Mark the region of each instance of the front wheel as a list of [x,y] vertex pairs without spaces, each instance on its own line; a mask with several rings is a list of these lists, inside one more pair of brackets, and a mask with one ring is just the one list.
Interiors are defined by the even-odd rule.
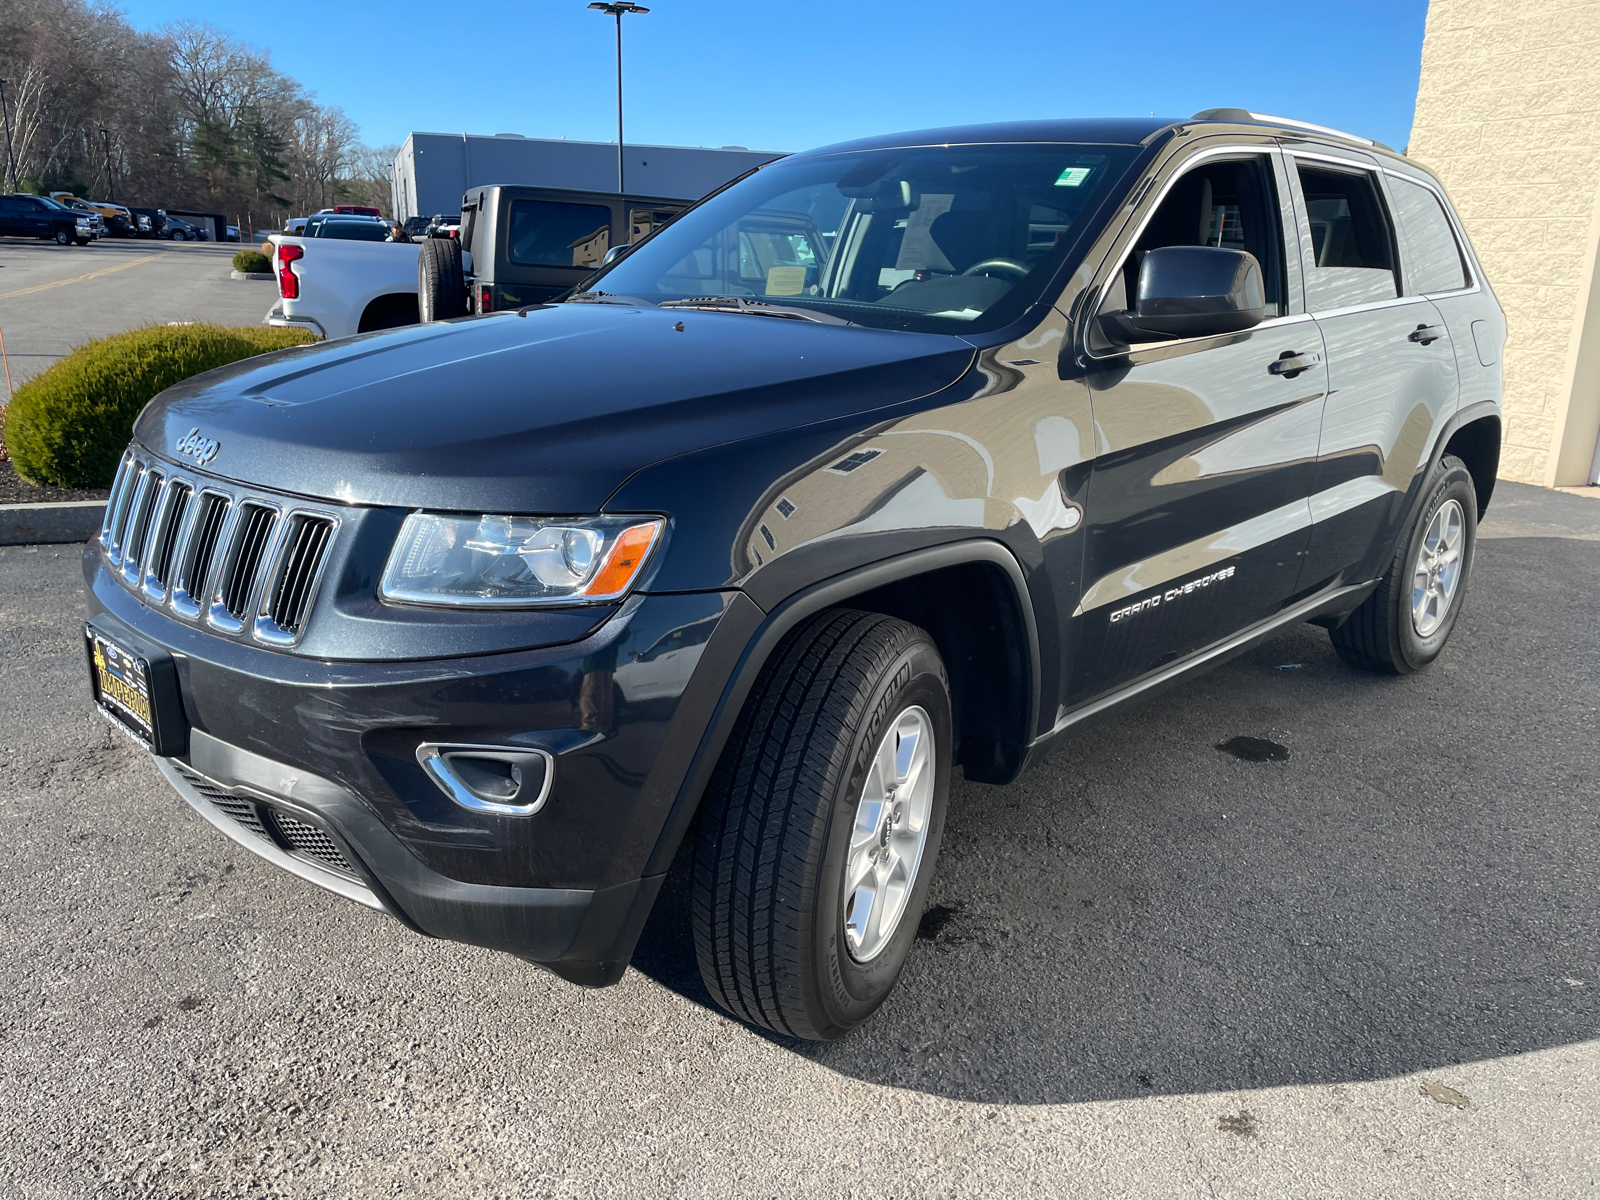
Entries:
[[54,239],[58,245],[65,246],[70,245],[74,239],[72,231],[64,227],[55,230]]
[[1448,454],[1430,470],[1415,521],[1399,543],[1389,569],[1376,590],[1347,620],[1330,632],[1334,648],[1347,662],[1366,670],[1390,674],[1410,674],[1429,664],[1442,650],[1461,610],[1474,556],[1477,522],[1477,499],[1471,475],[1460,459]]
[[733,1015],[783,1034],[815,1040],[836,1039],[867,1020],[885,1002],[909,956],[932,878],[941,839],[952,767],[952,718],[948,678],[937,648],[925,632],[903,621],[862,611],[832,610],[812,618],[788,636],[765,668],[743,710],[706,793],[694,861],[694,934],[702,976],[713,997]]

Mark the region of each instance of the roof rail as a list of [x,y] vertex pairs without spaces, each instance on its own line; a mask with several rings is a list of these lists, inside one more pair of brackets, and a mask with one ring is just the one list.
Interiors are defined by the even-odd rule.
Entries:
[[1391,148],[1380,142],[1326,126],[1279,116],[1257,113],[1238,108],[1213,108],[1199,111],[1193,115],[1192,120],[1205,120],[1269,124],[1324,134],[1360,144],[1390,150]]

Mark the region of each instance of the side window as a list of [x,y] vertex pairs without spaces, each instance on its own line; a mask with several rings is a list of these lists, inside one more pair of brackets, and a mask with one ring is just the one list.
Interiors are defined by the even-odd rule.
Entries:
[[608,206],[525,200],[515,200],[510,204],[508,248],[510,262],[522,265],[568,267],[594,266],[601,262],[609,246],[611,210]]
[[1314,261],[1306,266],[1307,305],[1313,312],[1395,298],[1399,294],[1396,282],[1393,235],[1372,173],[1363,171],[1341,171],[1300,162],[1298,174],[1307,209]]
[[1402,276],[1406,293],[1416,294],[1457,290],[1467,286],[1468,281],[1462,255],[1452,227],[1439,199],[1429,188],[1392,174],[1390,182],[1398,219],[1405,236],[1405,251]]
[[1269,316],[1285,313],[1284,257],[1281,219],[1270,164],[1264,157],[1256,156],[1202,164],[1180,177],[1161,202],[1126,258],[1118,279],[1114,280],[1101,311],[1114,312],[1129,309],[1136,294],[1140,267],[1148,250],[1174,246],[1208,246],[1247,251],[1256,257],[1261,266]]

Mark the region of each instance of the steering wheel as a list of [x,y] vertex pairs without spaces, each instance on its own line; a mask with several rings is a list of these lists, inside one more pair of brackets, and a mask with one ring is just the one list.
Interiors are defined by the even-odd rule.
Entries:
[[986,276],[992,273],[1008,274],[1019,280],[1029,274],[1029,267],[1015,260],[1003,258],[989,258],[973,264],[961,272],[961,276]]

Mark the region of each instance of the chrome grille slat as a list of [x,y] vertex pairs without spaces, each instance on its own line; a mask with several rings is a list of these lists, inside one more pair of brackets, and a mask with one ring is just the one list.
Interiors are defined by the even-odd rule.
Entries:
[[122,502],[134,473],[135,458],[131,453],[125,453],[120,461],[104,514],[100,539],[101,547],[108,552],[112,549],[114,542],[113,536]]
[[160,499],[160,492],[166,474],[152,468],[146,468],[131,508],[127,535],[123,550],[122,572],[124,580],[137,587],[140,581],[139,571],[155,509]]
[[185,532],[193,490],[191,486],[181,481],[174,481],[169,487],[168,512],[156,550],[152,567],[152,572],[158,585],[164,594],[172,579],[172,570],[181,535]]
[[251,499],[240,504],[237,528],[226,552],[210,617],[211,623],[232,633],[243,628],[262,563],[278,520],[278,509]]
[[190,470],[174,469],[131,448],[121,458],[99,534],[101,552],[112,573],[149,605],[190,621],[201,621],[220,634],[275,647],[293,647],[301,638],[341,523],[336,511],[305,509],[277,497],[216,483]]
[[179,552],[171,602],[174,609],[184,616],[193,618],[199,615],[209,597],[207,588],[211,578],[217,547],[229,514],[231,503],[230,497],[209,489],[201,492],[198,502],[193,505],[193,529]]
[[291,642],[299,636],[327,555],[327,550],[336,525],[329,517],[296,512],[290,516],[280,548],[274,558],[274,566],[256,623],[256,635],[263,640],[279,644]]

